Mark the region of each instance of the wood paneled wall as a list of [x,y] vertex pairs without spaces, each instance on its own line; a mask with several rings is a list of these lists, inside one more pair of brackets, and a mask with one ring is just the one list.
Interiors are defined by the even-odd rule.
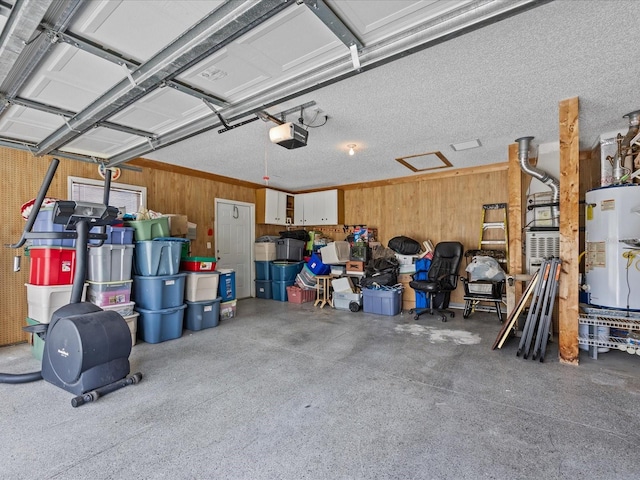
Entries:
[[[345,221],[346,225],[365,224],[378,229],[378,240],[385,246],[393,236],[406,235],[420,242],[429,239],[435,244],[441,241],[461,241],[465,250],[478,248],[483,204],[507,202],[508,195],[507,182],[507,163],[492,166],[485,169],[479,168],[460,170],[443,174],[429,174],[417,177],[408,177],[402,182],[384,182],[389,184],[368,186],[362,185],[340,187],[345,189]],[[463,303],[463,290],[461,284],[451,297],[453,303]],[[465,263],[463,259],[459,273],[464,274]]]
[[[421,242],[428,239],[435,243],[446,240],[459,240],[466,249],[477,248],[480,230],[481,206],[486,203],[506,202],[508,197],[507,184],[507,163],[483,167],[420,175],[374,183],[341,186],[345,193],[345,223],[349,225],[367,225],[378,228],[379,239],[384,245],[395,235],[407,235]],[[141,159],[130,163],[143,168],[142,172],[123,171],[117,182],[147,187],[147,207],[160,212],[186,214],[190,221],[198,225],[197,240],[192,243],[192,254],[202,256],[212,256],[214,251],[206,248],[207,241],[213,243],[214,199],[222,198],[251,203],[255,203],[255,190],[264,186]],[[0,148],[0,174],[2,178],[0,221],[2,225],[2,244],[14,243],[20,237],[24,223],[20,215],[20,208],[23,203],[35,197],[50,162],[50,157],[34,158],[27,152]],[[28,261],[23,258],[22,270],[16,274],[12,270],[14,254],[24,255],[24,249],[1,248],[0,273],[3,288],[0,292],[0,346],[24,341],[28,338],[21,330],[27,315],[25,284],[28,280]],[[74,176],[99,179],[96,165],[62,159],[48,195],[67,199],[67,176]],[[256,235],[276,234],[285,227],[256,225]],[[452,297],[452,302],[462,303],[462,286]],[[464,272],[464,262],[459,272]]]
[[[0,175],[2,179],[0,218],[2,229],[0,255],[0,278],[2,285],[0,292],[0,346],[24,341],[28,338],[21,330],[27,315],[26,292],[24,285],[28,280],[29,262],[24,257],[24,248],[10,250],[3,245],[14,243],[20,238],[24,224],[20,211],[21,205],[36,196],[51,159],[50,157],[36,158],[25,152],[0,147]],[[213,242],[214,210],[214,198],[222,198],[251,203],[255,201],[255,188],[261,186],[195,171],[140,159],[131,163],[143,168],[141,173],[123,169],[117,183],[133,184],[147,187],[147,208],[160,212],[186,214],[190,221],[197,224],[197,238],[192,244],[192,254],[199,256],[214,256],[214,250],[206,248],[208,242]],[[68,199],[67,177],[72,176],[99,179],[97,165],[62,159],[47,196]],[[22,255],[22,269],[17,274],[13,272],[13,255]]]

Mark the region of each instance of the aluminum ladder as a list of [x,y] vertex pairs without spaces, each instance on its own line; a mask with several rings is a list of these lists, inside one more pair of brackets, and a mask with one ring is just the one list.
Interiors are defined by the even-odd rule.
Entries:
[[[482,214],[480,238],[478,248],[481,250],[488,248],[493,249],[501,249],[496,247],[502,246],[505,253],[504,260],[499,260],[506,263],[508,260],[508,239],[507,216],[507,203],[494,203],[492,204],[484,204],[482,207]],[[489,230],[501,230],[503,234],[501,238],[496,238],[488,239],[486,235]],[[487,221],[487,211],[499,211],[502,210],[502,221],[498,221],[495,217],[499,217],[499,213],[492,215],[492,221]]]

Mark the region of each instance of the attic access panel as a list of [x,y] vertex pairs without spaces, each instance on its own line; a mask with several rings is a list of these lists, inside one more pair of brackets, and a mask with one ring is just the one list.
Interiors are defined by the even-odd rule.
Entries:
[[437,151],[435,152],[431,152],[409,156],[396,158],[395,160],[407,168],[414,172],[421,172],[444,168],[452,167],[452,165],[446,157],[441,152]]

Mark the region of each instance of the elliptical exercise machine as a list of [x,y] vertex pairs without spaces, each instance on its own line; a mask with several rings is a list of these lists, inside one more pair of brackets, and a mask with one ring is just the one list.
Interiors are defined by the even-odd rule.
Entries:
[[[54,158],[50,165],[20,239],[17,243],[7,246],[11,248],[21,248],[28,239],[76,239],[76,266],[70,298],[70,303],[53,312],[50,323],[23,327],[24,330],[45,339],[41,371],[22,374],[0,374],[0,383],[25,383],[43,379],[76,395],[71,401],[72,407],[77,407],[126,386],[138,383],[143,378],[140,372],[130,375],[131,334],[124,318],[117,312],[103,310],[94,304],[81,301],[86,277],[89,239],[100,241],[94,246],[100,246],[107,237],[103,227],[110,224],[117,217],[118,209],[108,205],[112,171],[106,168],[103,204],[58,200],[53,207],[53,223],[65,225],[64,232],[31,232],[42,203],[60,162]],[[100,227],[100,233],[88,233],[92,227]]]

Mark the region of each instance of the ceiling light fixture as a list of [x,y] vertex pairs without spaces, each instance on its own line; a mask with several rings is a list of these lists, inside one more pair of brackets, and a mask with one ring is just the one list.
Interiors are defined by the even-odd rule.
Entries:
[[355,144],[348,144],[347,146],[349,149],[348,153],[351,157],[352,156],[355,154],[355,150],[354,150],[357,145]]
[[459,151],[471,149],[476,148],[482,146],[478,138],[473,140],[449,145],[455,151]]

